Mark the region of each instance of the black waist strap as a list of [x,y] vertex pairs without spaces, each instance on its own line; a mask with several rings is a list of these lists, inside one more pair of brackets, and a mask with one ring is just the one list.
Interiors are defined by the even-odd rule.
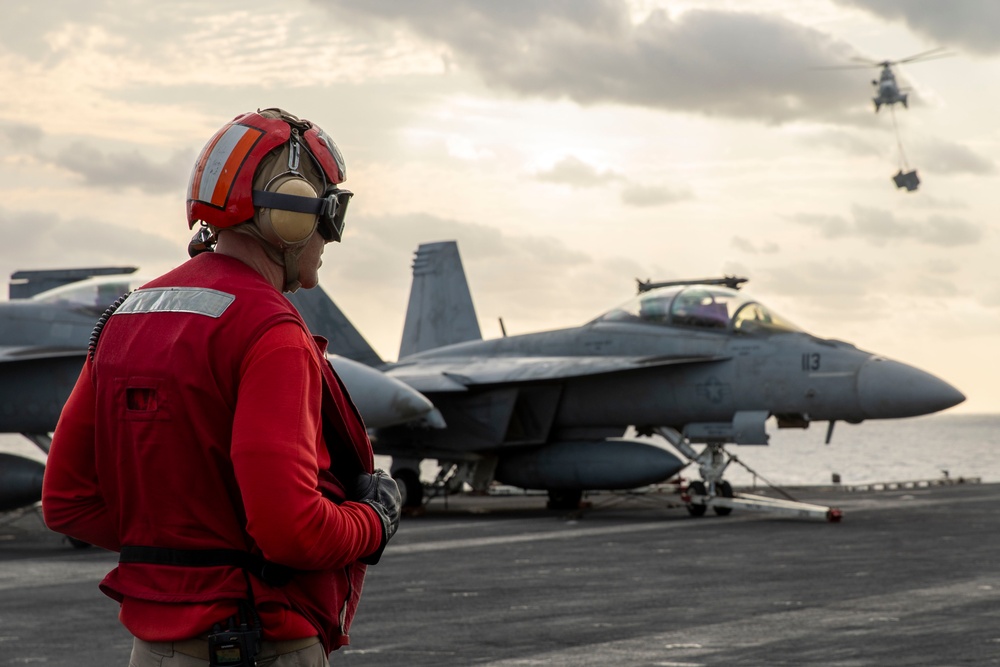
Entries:
[[211,549],[195,550],[142,546],[123,546],[120,552],[119,563],[140,563],[187,567],[233,566],[238,567],[252,574],[271,586],[279,587],[289,583],[298,571],[293,568],[268,561],[257,555],[245,551],[230,549]]

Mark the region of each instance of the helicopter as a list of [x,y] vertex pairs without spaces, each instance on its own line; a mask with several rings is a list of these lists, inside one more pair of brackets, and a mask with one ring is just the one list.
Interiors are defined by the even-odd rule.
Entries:
[[929,51],[895,61],[888,60],[879,62],[869,61],[859,58],[854,60],[865,61],[869,66],[882,67],[879,79],[871,82],[877,93],[873,100],[876,114],[882,105],[890,105],[900,102],[904,108],[908,108],[907,93],[898,86],[891,65],[947,57],[954,54],[948,53],[943,53],[944,48],[937,48]]
[[953,53],[945,52],[944,46],[897,60],[890,60],[876,61],[859,57],[852,58],[851,60],[865,64],[839,66],[823,69],[848,69],[874,67],[882,67],[878,80],[873,79],[871,83],[876,91],[876,96],[872,98],[877,114],[883,105],[890,106],[900,102],[904,108],[908,108],[908,94],[904,92],[907,88],[900,88],[892,69],[893,65],[908,63],[951,56]]
[[899,171],[891,178],[897,188],[912,192],[918,189],[920,180],[915,169],[910,169],[905,156],[893,105],[900,102],[903,107],[908,109],[908,89],[899,87],[892,66],[894,65],[947,57],[955,54],[945,51],[944,46],[896,60],[876,61],[859,57],[852,58],[852,60],[864,64],[821,67],[814,69],[849,69],[873,67],[881,67],[879,79],[870,81],[877,94],[872,99],[877,114],[883,105],[889,106],[899,151]]

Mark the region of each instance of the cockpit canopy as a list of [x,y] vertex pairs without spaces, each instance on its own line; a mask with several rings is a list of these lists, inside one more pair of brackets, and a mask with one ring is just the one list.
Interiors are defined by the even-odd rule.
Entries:
[[30,299],[36,302],[63,305],[69,309],[75,310],[99,317],[106,309],[120,297],[145,283],[147,279],[131,274],[127,275],[114,275],[95,277],[72,283],[48,290],[35,295]]
[[640,294],[624,304],[599,317],[597,321],[623,321],[682,327],[722,332],[729,331],[745,333],[768,332],[800,332],[800,328],[738,291],[727,287],[698,285],[694,286],[672,286],[659,288]]

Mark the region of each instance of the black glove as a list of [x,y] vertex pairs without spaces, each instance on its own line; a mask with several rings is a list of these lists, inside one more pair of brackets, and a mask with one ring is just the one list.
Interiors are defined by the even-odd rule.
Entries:
[[382,523],[382,540],[378,549],[370,555],[360,559],[362,563],[373,565],[378,563],[387,544],[398,528],[402,502],[401,495],[396,482],[390,475],[383,470],[379,469],[370,474],[361,472],[356,480],[353,499],[357,502],[366,504],[373,508]]

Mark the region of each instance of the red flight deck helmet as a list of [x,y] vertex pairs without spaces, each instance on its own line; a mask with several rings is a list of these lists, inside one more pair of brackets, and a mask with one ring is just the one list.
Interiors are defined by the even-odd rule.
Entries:
[[239,115],[219,130],[204,147],[194,166],[187,191],[187,212],[189,228],[199,223],[218,230],[253,220],[266,240],[281,251],[303,245],[317,228],[327,241],[341,241],[347,205],[353,193],[336,187],[346,179],[345,163],[341,153],[331,138],[317,125],[276,108]]

